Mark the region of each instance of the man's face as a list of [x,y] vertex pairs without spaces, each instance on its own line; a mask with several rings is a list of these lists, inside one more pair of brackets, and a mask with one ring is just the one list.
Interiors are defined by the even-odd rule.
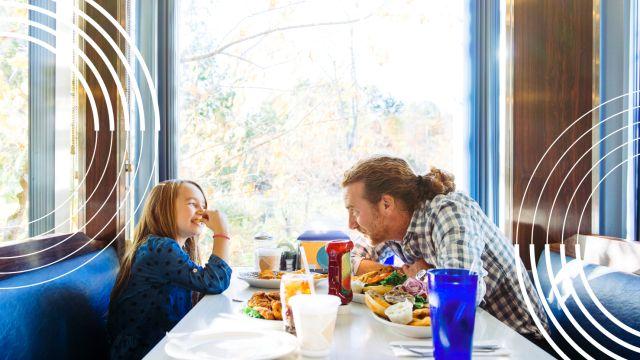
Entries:
[[369,238],[371,242],[374,246],[387,240],[384,222],[384,218],[378,209],[378,204],[371,204],[368,200],[364,198],[364,183],[360,182],[356,182],[345,186],[344,201],[349,214],[349,227],[360,232]]

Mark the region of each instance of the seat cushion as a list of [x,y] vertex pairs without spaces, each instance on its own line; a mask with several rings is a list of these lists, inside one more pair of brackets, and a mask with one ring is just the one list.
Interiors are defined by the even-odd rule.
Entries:
[[[604,308],[619,320],[631,328],[640,331],[640,303],[637,298],[640,293],[640,276],[632,274],[613,270],[608,267],[590,264],[578,263],[575,258],[566,257],[567,264],[563,269],[560,254],[550,251],[549,260],[551,264],[552,272],[548,272],[546,261],[546,254],[542,254],[536,269],[543,291],[553,313],[561,326],[575,343],[596,358],[607,358],[606,354],[599,350],[572,325],[567,315],[563,312],[560,304],[563,303],[579,325],[596,341],[609,350],[625,358],[638,358],[640,354],[621,345],[610,339],[595,327],[583,313],[571,295],[571,286],[574,286],[577,295],[589,314],[605,329],[620,339],[634,346],[640,347],[640,338],[629,333],[609,319],[590,297],[580,277],[580,267],[584,268],[584,273],[593,292]],[[554,339],[571,358],[580,358],[567,341],[563,339],[558,329],[554,326],[551,330]],[[552,293],[552,284],[558,288],[559,297]]]
[[[109,298],[119,266],[118,258],[113,247],[108,247],[102,253],[94,252],[60,262],[41,269],[11,277],[0,281],[0,350],[0,359],[99,359],[108,357],[108,346],[106,342],[106,323]],[[20,288],[6,289],[42,282],[59,276],[58,279],[37,285]]]

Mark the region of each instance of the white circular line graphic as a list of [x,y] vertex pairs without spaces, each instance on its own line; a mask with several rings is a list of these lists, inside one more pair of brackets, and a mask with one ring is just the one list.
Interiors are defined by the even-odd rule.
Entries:
[[[155,88],[147,67],[139,51],[126,32],[113,17],[101,7],[93,1],[86,0],[112,23],[128,42],[139,64],[148,86],[150,93],[151,101],[154,112],[155,125],[153,154],[157,153],[158,132],[160,131],[159,110]],[[49,279],[33,284],[0,288],[1,289],[14,289],[28,287],[43,284],[60,278],[69,274],[85,265],[94,259],[110,246],[121,233],[125,230],[131,219],[129,219],[126,223],[110,242],[87,261],[75,268],[65,273]],[[124,59],[123,64],[130,74],[133,74],[126,58],[121,52],[118,47],[103,29],[89,17],[83,13],[78,8],[74,8],[74,12],[96,28],[101,35],[110,43],[121,59]],[[143,133],[145,129],[144,112],[144,107],[135,77],[132,77],[131,81],[137,101],[140,105],[137,109],[140,117],[140,129]],[[123,201],[117,209],[111,218],[105,225],[96,235],[97,236],[104,230],[111,220],[117,216],[120,210],[125,203]],[[47,13],[54,16],[58,22],[60,19],[50,12],[41,8],[28,5],[32,10]],[[143,192],[142,197],[148,192],[153,176],[150,176]],[[88,242],[70,254],[52,263],[61,261],[89,244]],[[141,163],[139,160],[132,178],[136,178]],[[140,153],[145,145],[143,136],[140,141]],[[117,181],[120,177],[120,171],[110,194],[112,194],[117,185]],[[127,107],[123,101],[123,109],[128,119]],[[86,88],[87,94],[91,94],[86,82],[82,84]],[[133,211],[137,211],[142,204],[138,203]],[[151,169],[151,175],[155,170],[155,161]],[[96,213],[97,215],[106,203],[103,203]],[[99,118],[96,115],[97,111],[94,111],[94,121]],[[92,93],[89,100],[94,106]],[[2,4],[16,5],[16,3],[6,2]],[[115,81],[118,87],[122,86],[117,79]],[[125,130],[128,131],[128,122],[125,122]],[[96,77],[100,77],[100,74],[95,73]],[[35,27],[41,28],[38,23]],[[124,92],[120,91],[121,98]],[[132,190],[129,188],[126,195]],[[113,137],[110,143],[113,144]],[[92,110],[96,110],[95,105]],[[94,241],[94,236],[90,241]]]

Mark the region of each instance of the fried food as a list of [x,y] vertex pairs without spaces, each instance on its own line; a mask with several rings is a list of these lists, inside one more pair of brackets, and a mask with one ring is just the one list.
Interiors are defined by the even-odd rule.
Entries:
[[314,280],[318,280],[328,278],[328,274],[321,274],[317,273],[315,274],[314,275]]
[[273,300],[271,304],[271,308],[275,319],[282,319],[282,304],[280,300]]
[[248,302],[248,306],[254,308],[259,307],[263,307],[270,308],[272,300],[280,300],[280,296],[279,292],[275,291],[267,292],[259,291],[254,293]]
[[280,274],[273,271],[273,270],[268,269],[266,270],[261,270],[258,276],[258,279],[267,280],[278,279],[282,276]]
[[379,285],[375,286],[368,286],[363,288],[363,290],[369,291],[373,291],[381,295],[385,295],[385,294],[393,289],[393,286],[389,285]]
[[[283,274],[303,274],[305,273],[305,269],[301,269],[291,272],[280,272],[279,274],[279,278],[281,278]],[[328,278],[328,274],[313,273],[313,276],[314,280],[320,280],[318,279]]]
[[391,266],[387,266],[361,275],[354,279],[360,281],[366,285],[373,284],[382,280],[386,278],[392,274],[395,269]]
[[[285,272],[275,271],[267,269],[268,270],[263,270],[259,273],[257,278],[261,280],[277,280],[281,279],[283,275],[288,273],[293,274],[304,274],[306,270],[302,269],[291,272]],[[313,275],[315,281],[317,280],[329,277],[327,274],[319,274],[317,273]]]
[[431,326],[430,310],[428,307],[426,308],[418,309],[414,310],[412,316],[413,316],[413,320],[412,321],[408,323],[408,325],[415,326]]
[[263,318],[267,320],[275,320],[275,317],[271,309],[264,307],[254,307],[254,310],[258,311]]
[[263,318],[269,320],[282,320],[282,307],[280,299],[280,295],[278,291],[267,292],[259,291],[254,293],[247,303],[248,306],[257,311],[258,311]]
[[367,291],[365,294],[365,303],[367,307],[377,315],[387,319],[387,315],[385,314],[385,310],[391,305],[385,301],[383,297],[379,294],[373,291]]

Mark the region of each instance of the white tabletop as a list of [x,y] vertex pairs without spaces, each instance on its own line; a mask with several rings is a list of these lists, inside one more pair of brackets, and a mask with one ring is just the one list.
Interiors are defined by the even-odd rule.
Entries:
[[[338,315],[330,359],[387,359],[395,357],[389,346],[390,341],[415,340],[394,333],[373,319],[365,305],[352,303],[348,314]],[[237,320],[244,303],[232,300],[248,300],[257,289],[234,277],[239,270],[235,269],[230,288],[222,294],[205,296],[170,332],[181,333],[207,329],[225,330],[255,328],[255,320],[247,323]],[[553,358],[543,350],[486,312],[479,309],[476,317],[474,341],[486,340],[501,344],[511,351],[510,359],[530,359],[541,360]],[[144,359],[171,359],[164,350],[167,339],[165,336],[148,354]],[[316,287],[316,293],[327,293],[326,280]],[[301,355],[295,355],[286,359],[302,359]]]

